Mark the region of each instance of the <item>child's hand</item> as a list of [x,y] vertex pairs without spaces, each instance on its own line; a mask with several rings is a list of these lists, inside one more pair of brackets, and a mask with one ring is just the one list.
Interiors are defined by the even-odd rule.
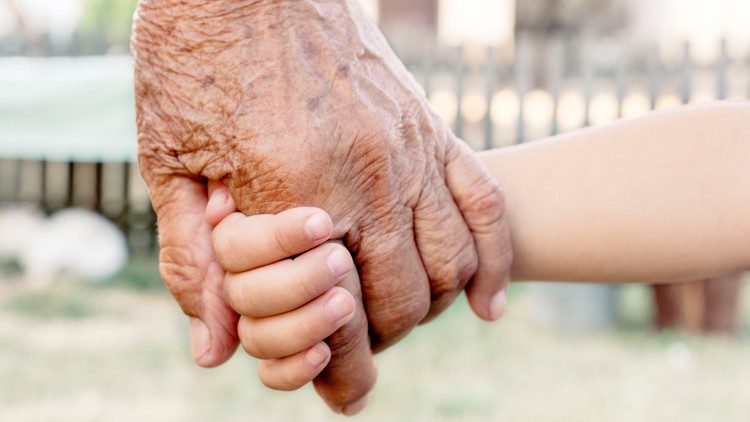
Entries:
[[239,338],[247,353],[260,359],[259,377],[267,387],[282,390],[297,389],[314,379],[317,391],[335,411],[353,414],[365,407],[367,394],[373,386],[376,375],[361,298],[359,279],[350,254],[343,245],[328,241],[333,223],[324,211],[314,208],[295,208],[276,215],[258,215],[248,217],[234,212],[234,204],[225,188],[212,185],[210,200],[206,210],[207,221],[215,227],[212,235],[215,254],[219,263],[226,269],[225,288],[229,303],[241,316],[238,327]]

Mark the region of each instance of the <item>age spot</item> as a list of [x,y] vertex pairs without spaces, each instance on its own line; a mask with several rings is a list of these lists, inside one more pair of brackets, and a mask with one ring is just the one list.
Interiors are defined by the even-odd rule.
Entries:
[[206,76],[202,81],[202,86],[205,90],[206,89],[211,86],[215,83],[215,79],[214,76],[210,75],[208,76]]
[[312,97],[308,99],[307,104],[307,110],[311,112],[315,111],[319,108],[320,104],[320,101],[318,97]]

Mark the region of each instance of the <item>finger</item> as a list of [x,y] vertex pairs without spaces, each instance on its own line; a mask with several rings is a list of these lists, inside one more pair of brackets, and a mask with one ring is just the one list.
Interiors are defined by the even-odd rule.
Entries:
[[298,309],[283,314],[265,318],[253,318],[242,316],[238,326],[238,330],[241,343],[248,354],[260,359],[273,359],[291,355],[306,349],[323,340],[352,319],[355,309],[355,302],[351,294],[343,288],[334,287],[327,293]]
[[275,215],[263,215],[245,216],[239,213],[234,213],[223,220],[217,225],[212,234],[213,246],[218,260],[224,269],[231,272],[239,272],[246,271],[285,259],[306,251],[326,241],[331,234],[332,226],[331,219],[325,211],[316,208],[300,207],[288,210]]
[[224,299],[223,288],[224,273],[217,263],[211,251],[210,238],[210,228],[203,217],[207,201],[205,184],[186,178],[175,176],[157,180],[150,184],[150,191],[157,215],[160,249],[160,272],[168,288],[190,319],[190,329],[191,347],[195,361],[206,368],[216,366],[229,359],[237,348],[238,342],[236,327],[238,316]]
[[329,290],[345,278],[354,269],[350,253],[341,245],[329,244],[322,245],[295,258],[284,260],[249,271],[238,273],[227,273],[225,280],[225,289],[229,303],[239,313],[245,316],[256,318],[266,317],[291,311],[311,301]]
[[393,213],[376,221],[362,231],[361,238],[350,232],[348,241],[356,253],[355,260],[360,270],[365,308],[369,322],[374,350],[381,350],[396,342],[405,335],[426,316],[430,305],[429,283],[412,234],[413,223],[411,208],[398,213]]
[[259,378],[264,385],[272,389],[286,391],[291,391],[299,388],[310,382],[325,368],[329,361],[331,356],[331,352],[328,346],[325,342],[321,342],[308,349],[293,355],[277,359],[261,360],[259,366]]
[[430,281],[431,297],[430,311],[425,321],[437,315],[449,306],[461,292],[466,284],[476,271],[478,262],[473,238],[448,189],[442,181],[442,177],[436,178],[442,182],[425,190],[420,197],[420,202],[415,209],[414,225],[415,237],[421,258]]
[[352,320],[326,339],[332,354],[330,361],[322,373],[314,381],[315,389],[323,399],[335,412],[347,415],[353,415],[363,409],[367,402],[367,395],[372,389],[377,378],[377,372],[368,334],[368,322],[363,306],[360,282],[356,271],[352,271],[340,285],[351,293],[355,299],[356,309]]
[[469,147],[460,140],[456,140],[456,145],[446,167],[446,181],[456,203],[473,235],[478,257],[478,265],[476,273],[467,287],[467,296],[473,310],[478,316],[487,320],[495,320],[504,313],[507,294],[507,288],[510,281],[510,268],[512,261],[512,251],[509,227],[505,217],[504,198],[496,182],[484,165],[477,159]]
[[234,200],[231,196],[228,188],[220,181],[210,181],[208,183],[208,200],[205,211],[205,218],[210,227],[214,227],[222,220],[237,210]]

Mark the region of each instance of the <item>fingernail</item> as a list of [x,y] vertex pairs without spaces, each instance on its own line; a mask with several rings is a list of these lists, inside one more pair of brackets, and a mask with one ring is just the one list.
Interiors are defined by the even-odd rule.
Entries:
[[307,235],[310,240],[318,240],[322,238],[327,237],[330,233],[330,227],[329,220],[325,214],[321,212],[318,212],[307,218],[305,225],[305,230]]
[[208,329],[204,322],[197,318],[191,317],[189,322],[190,326],[189,328],[191,343],[191,351],[194,359],[197,361],[207,354],[210,349],[210,338]]
[[318,368],[328,357],[327,353],[323,351],[321,346],[317,345],[307,351],[305,355],[305,360],[308,365],[313,368]]
[[363,410],[367,405],[369,401],[369,394],[360,399],[346,406],[342,410],[342,414],[348,416],[352,416],[357,414]]
[[507,289],[504,289],[495,294],[491,300],[489,306],[489,318],[492,320],[496,320],[500,318],[503,314],[505,312],[507,296]]
[[354,304],[344,292],[334,294],[326,303],[325,308],[326,314],[334,321],[338,321],[352,314],[354,310]]
[[338,278],[350,272],[352,267],[351,264],[351,259],[349,253],[345,251],[340,248],[336,248],[333,252],[330,253],[327,259],[327,264],[334,277]]

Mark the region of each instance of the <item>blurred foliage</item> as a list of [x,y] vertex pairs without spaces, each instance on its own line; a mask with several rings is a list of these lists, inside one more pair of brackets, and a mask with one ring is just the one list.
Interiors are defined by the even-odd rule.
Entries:
[[[76,320],[96,317],[104,315],[118,315],[118,311],[102,303],[102,297],[117,296],[117,292],[128,291],[142,294],[155,293],[160,294],[166,290],[159,275],[156,256],[134,256],[118,274],[100,282],[90,282],[64,277],[42,289],[35,289],[24,286],[19,278],[5,280],[16,280],[4,284],[5,296],[0,299],[0,312],[6,311],[34,319],[44,319],[55,318],[65,320]],[[9,268],[13,266],[12,262],[8,264]],[[0,276],[0,282],[5,281]]]
[[78,30],[80,38],[87,41],[96,40],[96,44],[114,46],[124,50],[128,47],[133,14],[138,0],[83,0],[83,15]]
[[20,274],[21,270],[20,265],[17,260],[4,257],[0,257],[0,275],[8,274],[11,275],[15,275]]
[[157,260],[157,256],[133,256],[123,270],[116,275],[97,285],[103,288],[114,287],[122,287],[144,291],[165,291],[166,289],[159,273]]
[[94,302],[84,295],[62,294],[59,288],[39,291],[31,291],[26,294],[16,296],[3,303],[2,307],[4,310],[11,311],[19,315],[39,319],[59,318],[62,319],[79,319],[92,317],[101,314],[101,310],[97,309]]

